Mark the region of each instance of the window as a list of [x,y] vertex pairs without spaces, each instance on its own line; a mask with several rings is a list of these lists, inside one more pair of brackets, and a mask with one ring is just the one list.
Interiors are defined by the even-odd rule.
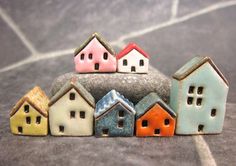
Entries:
[[104,136],[108,136],[109,130],[110,129],[103,129],[102,132],[103,137]]
[[148,125],[148,121],[146,120],[142,120],[142,127],[147,127]]
[[164,122],[165,125],[169,125],[170,124],[170,120],[169,119],[165,119]]
[[80,111],[80,117],[81,119],[85,119],[85,111]]
[[69,96],[70,100],[75,100],[75,93],[71,92],[73,93],[69,93],[71,94]]
[[31,123],[31,117],[26,117],[26,123],[29,124]]
[[123,128],[124,124],[124,121],[123,120],[119,120],[118,122],[118,126],[119,128]]
[[80,57],[81,60],[84,60],[85,54],[83,52]]
[[95,63],[94,68],[95,70],[99,70],[99,63]]
[[93,58],[93,54],[91,53],[89,53],[89,59],[92,59]]
[[64,130],[64,126],[60,125],[59,128],[59,132],[62,132],[63,134]]
[[41,123],[41,116],[37,116],[36,119],[36,123],[39,124]]
[[187,101],[188,105],[192,105],[193,101],[193,97],[188,97]]
[[75,111],[70,111],[70,116],[71,120],[73,118],[75,118]]
[[23,133],[23,129],[20,125],[18,128],[18,131],[19,133]]
[[202,104],[202,98],[197,98],[196,104],[197,106],[201,106]]
[[106,52],[104,52],[103,57],[104,60],[107,60],[108,58],[108,53]]
[[136,70],[135,66],[132,66],[131,68],[131,72],[135,72]]
[[122,117],[120,118],[124,117],[124,110],[119,110],[119,115],[118,113],[119,117]]
[[160,129],[155,129],[154,132],[155,135],[159,135],[160,133]]
[[24,111],[25,113],[29,113],[29,105],[24,105]]
[[188,93],[191,94],[195,93],[194,92],[195,87],[194,86],[190,86],[189,89]]
[[204,125],[200,124],[198,127],[198,132],[202,132],[204,127]]
[[203,87],[198,87],[197,93],[199,94],[203,94]]
[[216,109],[212,109],[211,112],[211,116],[214,117],[216,116]]
[[[201,106],[202,104],[203,99],[201,95],[203,94],[203,90],[204,90],[203,86],[196,87],[194,86],[190,86],[188,90],[187,104],[189,105],[193,105],[193,104],[197,106]],[[197,103],[192,103],[195,102]],[[195,90],[196,89],[198,90]]]
[[123,61],[123,66],[127,66],[128,64],[127,60],[125,58]]
[[144,66],[144,60],[140,60],[139,64],[140,66]]

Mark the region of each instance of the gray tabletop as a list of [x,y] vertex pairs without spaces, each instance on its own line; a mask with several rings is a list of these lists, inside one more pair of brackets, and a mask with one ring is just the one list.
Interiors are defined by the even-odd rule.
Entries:
[[[158,0],[150,0],[145,2],[141,0],[130,1],[124,0],[115,1],[105,0],[101,1],[53,0],[44,1],[38,0],[0,0],[0,113],[0,165],[107,165],[155,165],[159,164],[166,165],[200,165],[233,165],[236,161],[235,155],[236,151],[236,115],[235,111],[236,93],[236,71],[235,67],[236,61],[236,1],[218,0]],[[72,53],[75,47],[79,46],[89,35],[95,31],[99,32],[110,42],[117,52],[129,42],[135,42],[151,55],[151,64],[169,77],[181,66],[196,55],[210,55],[229,81],[230,87],[223,133],[219,135],[187,136],[176,136],[169,138],[108,138],[80,137],[65,137],[61,138],[49,136],[45,137],[32,137],[14,136],[10,133],[9,124],[9,111],[15,103],[24,93],[35,85],[39,85],[48,92],[53,79],[62,74],[73,71],[73,64]]]

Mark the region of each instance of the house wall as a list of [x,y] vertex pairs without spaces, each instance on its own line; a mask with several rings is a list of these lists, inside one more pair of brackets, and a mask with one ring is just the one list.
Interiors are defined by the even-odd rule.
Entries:
[[[148,58],[144,57],[141,53],[134,49],[131,51],[126,55],[120,59],[119,59],[117,63],[118,63],[117,68],[118,68],[118,72],[131,72],[131,68],[133,65],[136,69],[136,73],[146,73],[148,72],[149,60]],[[142,58],[144,61],[144,66],[140,66],[139,63],[139,62]],[[127,66],[124,66],[123,64],[123,60],[126,59],[128,63]]]
[[[136,136],[172,136],[174,135],[175,127],[175,119],[158,104],[155,104],[154,106],[149,109],[146,113],[136,120]],[[147,120],[147,126],[143,126],[142,123],[145,120]],[[169,120],[169,124],[165,124],[165,119],[167,119]],[[160,134],[155,133],[155,130],[159,130],[160,132]]]
[[[92,135],[93,133],[93,120],[94,108],[91,107],[84,99],[81,95],[77,93],[76,89],[72,89],[68,92],[49,108],[49,122],[50,130],[52,135],[60,135],[79,136],[83,136]],[[69,97],[70,93],[75,93],[75,100],[70,100]],[[85,113],[85,119],[80,118],[80,111],[84,111]],[[75,118],[71,118],[70,113],[70,111],[75,111]],[[64,132],[60,132],[59,127],[60,126],[64,126]]]
[[[110,54],[106,49],[97,39],[98,38],[95,38],[82,50],[81,51],[74,59],[75,64],[75,68],[77,72],[115,72],[116,70],[116,60],[115,56]],[[108,58],[107,60],[103,58],[103,54],[106,52],[108,54]],[[99,70],[95,70],[95,63],[99,63]],[[92,59],[89,59],[89,54],[91,53],[92,55]],[[82,61],[81,57],[81,54],[84,54],[84,58]]]
[[[133,136],[134,128],[134,114],[126,109],[123,105],[119,103],[119,104],[116,105],[112,110],[96,119],[95,122],[95,135],[98,136],[102,136],[102,130],[105,129],[109,129],[108,136]],[[124,128],[119,128],[118,125],[118,121],[123,119],[124,124],[123,127]],[[119,118],[119,112],[120,110],[124,110],[124,118]]]
[[[179,97],[175,99],[178,100],[179,106],[177,110],[175,110],[177,114],[178,120],[177,118],[176,134],[188,134],[211,133],[220,133],[222,130],[224,121],[225,113],[225,108],[228,90],[228,87],[222,79],[209,63],[205,63],[186,78],[179,82]],[[203,87],[203,94],[197,94],[197,87]],[[191,94],[188,93],[189,89],[189,86],[194,86],[195,88],[194,92]],[[197,98],[202,98],[202,102],[200,106],[196,105]],[[187,104],[188,97],[193,97],[192,104]],[[216,116],[211,116],[212,109],[216,109]],[[204,125],[203,129],[199,131],[198,128],[199,125]]]
[[[10,118],[10,127],[13,134],[28,135],[47,135],[48,133],[48,119],[40,114],[40,113],[31,106],[28,102],[24,102],[17,112],[11,117]],[[29,111],[27,114],[24,110],[24,107],[25,105],[29,105]],[[37,116],[41,117],[40,124],[36,123],[36,117],[39,117]],[[26,117],[30,117],[30,124],[27,124],[26,121]],[[18,131],[18,127],[22,127],[22,133],[19,133]]]

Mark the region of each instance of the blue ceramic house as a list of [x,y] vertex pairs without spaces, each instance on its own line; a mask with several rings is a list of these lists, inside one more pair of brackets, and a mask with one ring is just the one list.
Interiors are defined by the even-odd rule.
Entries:
[[96,105],[95,116],[95,136],[99,137],[102,136],[109,136],[113,137],[118,136],[133,136],[134,128],[135,116],[135,112],[133,104],[127,99],[114,90],[112,90],[106,94],[102,99],[98,101]]
[[222,130],[224,121],[226,106],[226,102],[228,90],[228,83],[226,79],[213,62],[209,57],[195,57],[181,68],[173,75],[171,91],[170,100],[170,105],[177,114],[176,134],[213,134],[220,133]]

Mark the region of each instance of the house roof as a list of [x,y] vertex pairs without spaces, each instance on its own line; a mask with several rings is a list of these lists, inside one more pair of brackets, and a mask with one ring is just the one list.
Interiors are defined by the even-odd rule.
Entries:
[[211,59],[210,57],[196,57],[194,58],[188,62],[177,71],[173,76],[173,78],[178,79],[176,80],[181,80],[185,78],[201,66],[207,62],[211,65],[214,69],[227,85],[229,85],[228,82],[224,76],[214,63]]
[[97,102],[96,107],[95,114],[95,118],[96,118],[100,116],[106,112],[113,106],[118,103],[121,103],[129,110],[134,114],[135,114],[134,106],[132,102],[131,102],[118,92],[114,90],[112,90],[106,94],[102,99]]
[[77,79],[78,78],[72,77],[71,79],[67,81],[57,93],[50,99],[49,106],[53,105],[55,103],[69,91],[73,88],[78,92],[76,93],[79,93],[88,103],[90,105],[94,108],[95,108],[95,100],[91,94],[81,85]]
[[92,40],[95,38],[104,46],[111,55],[115,55],[115,52],[111,46],[106,42],[104,38],[103,38],[97,33],[93,33],[80,47],[75,50],[74,55],[75,56],[80,53],[80,51],[86,47],[90,42]]
[[25,101],[27,101],[31,106],[35,108],[35,110],[39,112],[41,114],[46,117],[48,116],[48,106],[49,100],[45,93],[44,92],[40,87],[36,86],[32,89],[19,100],[13,108],[10,114],[10,116],[13,116],[15,114]]
[[131,51],[134,49],[143,55],[144,57],[149,58],[149,55],[137,45],[134,43],[129,43],[120,53],[116,55],[116,59],[120,59],[126,55]]
[[156,93],[152,92],[150,93],[141,100],[135,105],[136,114],[136,118],[139,118],[147,112],[151,108],[156,104],[158,104],[169,113],[172,117],[176,117],[176,115],[174,111],[159,97]]

